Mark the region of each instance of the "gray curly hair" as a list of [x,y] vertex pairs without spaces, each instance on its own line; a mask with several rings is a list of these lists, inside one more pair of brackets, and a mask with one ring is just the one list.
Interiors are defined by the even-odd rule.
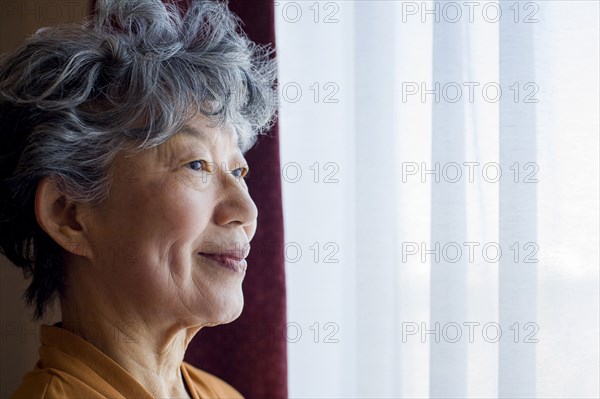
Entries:
[[238,133],[240,147],[244,153],[255,143],[258,134],[265,132],[272,122],[276,108],[275,67],[270,48],[255,45],[242,31],[238,20],[223,3],[211,1],[193,1],[185,13],[175,5],[156,0],[98,0],[94,16],[82,23],[42,29],[14,51],[0,56],[0,251],[32,279],[25,295],[28,304],[35,306],[35,318],[40,318],[49,304],[63,286],[63,262],[61,249],[37,224],[33,204],[37,184],[44,176],[52,176],[62,192],[78,202],[99,203],[106,197],[110,183],[110,168],[117,154],[125,148],[143,149],[159,145],[171,137],[194,115],[203,114],[218,124],[231,123]]

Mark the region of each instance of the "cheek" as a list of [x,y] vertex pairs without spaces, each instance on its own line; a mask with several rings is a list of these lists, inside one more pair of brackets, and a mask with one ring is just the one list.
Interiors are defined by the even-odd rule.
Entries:
[[149,205],[145,212],[158,216],[158,224],[162,225],[162,230],[180,231],[183,235],[186,231],[190,234],[197,235],[209,225],[214,206],[214,198],[208,190],[199,190],[190,183],[180,179],[174,179],[167,184],[159,184],[151,187],[147,196],[151,197]]
[[[175,257],[179,258],[186,253],[193,253],[195,245],[199,245],[210,222],[213,207],[211,192],[194,189],[176,179],[142,183],[132,184],[127,187],[114,187],[114,192],[111,196],[111,203],[106,212],[99,215],[94,222],[94,235],[103,259],[112,263],[130,263],[141,265],[147,269],[165,270],[165,263],[169,263]],[[117,251],[119,258],[115,258],[111,251]]]

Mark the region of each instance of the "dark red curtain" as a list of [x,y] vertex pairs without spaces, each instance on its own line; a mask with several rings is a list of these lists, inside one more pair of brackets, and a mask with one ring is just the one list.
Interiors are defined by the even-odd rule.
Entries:
[[[245,155],[251,168],[248,181],[250,192],[259,210],[257,233],[254,237],[248,262],[248,270],[243,286],[245,301],[245,307],[239,319],[230,324],[201,330],[188,348],[186,361],[220,377],[236,388],[247,398],[287,398],[286,301],[283,248],[284,244],[278,130],[276,125]],[[274,18],[274,4],[272,0],[263,0],[256,2],[234,0],[229,2],[230,9],[242,19],[244,30],[255,43],[275,45]],[[184,8],[189,0],[180,1]]]

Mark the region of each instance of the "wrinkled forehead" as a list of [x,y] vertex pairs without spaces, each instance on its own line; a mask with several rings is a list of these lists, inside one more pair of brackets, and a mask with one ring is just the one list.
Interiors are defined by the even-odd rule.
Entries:
[[190,139],[199,141],[212,147],[225,147],[230,150],[240,148],[240,141],[241,139],[236,130],[231,124],[219,125],[213,125],[206,123],[192,123],[187,123],[175,134],[174,138],[180,139]]
[[217,126],[195,122],[196,123],[187,123],[164,143],[156,147],[152,152],[156,154],[160,160],[169,160],[179,152],[192,153],[196,150],[207,151],[218,157],[228,157],[237,154],[242,154],[239,144],[239,139],[238,134],[232,126],[222,125]]
[[188,122],[176,133],[168,140],[183,144],[196,145],[201,145],[217,152],[241,152],[241,141],[236,130],[231,124],[217,125],[208,123],[203,119]]
[[131,159],[133,157],[142,162],[154,162],[158,160],[160,164],[169,164],[179,155],[183,153],[200,155],[195,150],[207,151],[218,157],[243,156],[244,136],[240,137],[238,131],[233,124],[229,123],[222,124],[216,123],[204,116],[199,116],[189,120],[165,141],[158,145],[143,149],[126,148],[117,158]]

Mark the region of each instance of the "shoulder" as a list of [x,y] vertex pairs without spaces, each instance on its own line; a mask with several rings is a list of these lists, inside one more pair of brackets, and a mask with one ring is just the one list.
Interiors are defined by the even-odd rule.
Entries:
[[98,398],[103,396],[98,392],[71,375],[62,372],[58,370],[48,369],[41,370],[35,370],[28,373],[23,377],[21,384],[12,395],[10,399],[48,399],[72,397]]
[[219,398],[226,399],[244,399],[242,395],[233,387],[218,377],[195,367],[184,361],[183,366],[189,376],[190,380],[199,392],[201,397]]

